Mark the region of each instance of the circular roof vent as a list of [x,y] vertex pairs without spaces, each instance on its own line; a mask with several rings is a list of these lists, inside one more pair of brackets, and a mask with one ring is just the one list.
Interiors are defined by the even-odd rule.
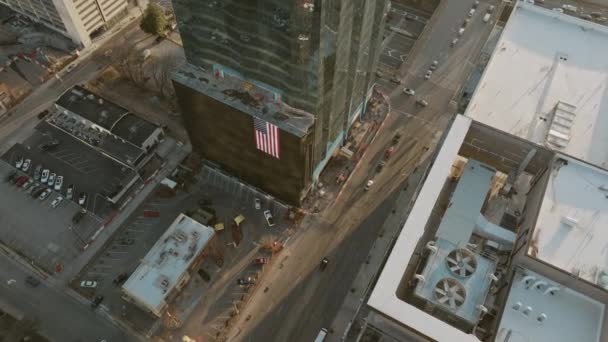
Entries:
[[464,287],[458,280],[451,278],[443,278],[435,285],[434,292],[435,297],[439,303],[447,306],[451,309],[454,310],[461,306],[464,302],[466,297],[466,291]]
[[453,275],[464,278],[468,277],[473,274],[477,267],[477,262],[475,257],[473,253],[466,249],[455,249],[449,253],[446,259],[446,265]]

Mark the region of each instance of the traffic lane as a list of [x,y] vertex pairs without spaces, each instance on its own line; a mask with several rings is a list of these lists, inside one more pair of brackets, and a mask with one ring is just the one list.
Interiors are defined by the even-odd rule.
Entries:
[[[338,243],[333,247],[318,248],[319,243],[314,241],[297,245],[300,251],[292,254],[291,259],[298,255],[305,256],[306,259],[298,258],[297,267],[302,267],[305,263],[307,272],[298,276],[284,275],[285,278],[294,279],[296,286],[291,289],[288,295],[277,302],[273,302],[273,309],[247,334],[240,340],[265,341],[312,341],[322,327],[328,328],[333,318],[337,313],[360,267],[365,261],[385,218],[389,214],[396,196],[392,193],[379,203],[374,198],[370,215],[360,215],[362,210],[366,212],[370,210],[367,202],[364,206],[356,204],[337,221],[327,225],[324,229],[335,229],[330,236],[324,236],[325,241]],[[318,265],[323,256],[328,256],[330,262],[327,268],[321,271]],[[310,243],[317,246],[311,248]],[[273,290],[271,284],[269,294]],[[361,224],[355,224],[361,219]]]
[[[449,1],[445,0],[445,5],[441,5],[436,9],[442,12],[435,12],[434,16],[439,16],[438,20],[432,23],[432,31],[425,41],[420,41],[419,45],[420,49],[417,53],[417,57],[412,63],[413,69],[419,69],[430,60],[436,59],[442,57],[442,50],[444,51],[448,48],[451,41],[457,34],[459,28],[466,17],[475,0],[467,0]],[[402,69],[403,73],[407,70]]]
[[54,341],[76,342],[87,341],[99,341],[103,339],[110,341],[134,341],[134,339],[99,315],[88,306],[78,302],[64,293],[59,291],[42,280],[40,285],[34,288],[25,284],[25,279],[30,273],[25,271],[11,259],[3,254],[0,258],[3,266],[0,270],[0,276],[4,279],[15,279],[16,283],[10,287],[5,281],[0,282],[0,295],[3,299],[23,312],[28,317],[36,318],[41,333]]

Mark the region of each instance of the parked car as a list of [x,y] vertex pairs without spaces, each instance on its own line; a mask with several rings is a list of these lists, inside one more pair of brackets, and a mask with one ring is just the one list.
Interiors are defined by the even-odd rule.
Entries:
[[82,209],[75,213],[73,217],[72,218],[72,223],[75,224],[79,223],[82,218],[86,215],[86,210]]
[[415,95],[415,91],[413,89],[409,88],[404,88],[403,91],[406,95],[412,96]]
[[396,150],[394,146],[390,146],[386,151],[385,149],[384,159],[386,160],[390,159],[395,152]]
[[128,278],[129,275],[126,273],[121,273],[113,280],[113,284],[116,286],[118,286],[125,282]]
[[27,181],[30,178],[27,176],[21,176],[18,181],[17,181],[15,185],[18,187],[22,187]]
[[47,189],[45,185],[42,185],[34,191],[33,190],[32,194],[31,194],[33,198],[39,198],[44,191],[47,190]]
[[40,283],[40,281],[34,277],[32,276],[27,276],[25,282],[29,285],[33,287],[37,287]]
[[428,106],[428,102],[426,100],[422,99],[417,99],[416,102],[416,104],[421,106],[424,107]]
[[30,188],[34,183],[34,180],[31,178],[29,178],[22,186],[23,189],[26,190]]
[[74,184],[70,184],[67,189],[66,194],[66,198],[67,200],[71,200],[73,198],[74,190]]
[[268,263],[269,259],[267,258],[255,258],[253,262],[254,265],[263,265]]
[[39,181],[40,179],[41,174],[42,170],[42,166],[38,164],[34,170],[34,174],[33,176],[36,181]]
[[41,183],[47,183],[49,178],[50,170],[48,169],[44,169],[42,172],[40,180]]
[[134,239],[130,238],[124,238],[126,239],[121,239],[119,242],[123,245],[133,245],[135,241]]
[[17,175],[11,179],[10,182],[12,184],[16,184],[20,181],[26,176],[23,175]]
[[255,284],[255,278],[251,277],[246,277],[248,278],[238,278],[237,280],[237,284],[240,285],[245,286]]
[[48,178],[48,183],[47,181],[48,186],[52,187],[54,185],[55,181],[56,175],[55,173],[51,173],[49,177]]
[[430,70],[434,70],[436,69],[438,65],[438,61],[436,60],[434,60],[429,67]]
[[47,188],[45,191],[40,194],[39,199],[39,200],[43,201],[47,199],[51,193],[52,191],[51,189]]
[[62,187],[63,181],[63,176],[57,176],[54,187],[55,192],[56,191],[60,191]]
[[88,280],[82,280],[80,286],[83,288],[93,288],[97,287],[97,283],[96,281]]
[[430,78],[432,74],[432,70],[429,70],[425,73],[424,78],[426,79],[430,79]]
[[454,38],[451,43],[451,46],[455,46],[458,42],[459,40],[458,38]]
[[104,298],[104,296],[99,295],[94,298],[94,299],[91,303],[91,308],[96,308],[100,305]]
[[66,70],[67,73],[71,72],[72,70],[78,66],[78,63],[74,63],[70,65],[69,65]]
[[261,200],[259,198],[255,198],[254,201],[254,206],[256,210],[260,210],[261,208]]
[[31,186],[28,190],[27,192],[31,194],[32,193],[38,189],[38,188],[42,186],[41,185],[41,184],[37,182]]
[[84,206],[86,202],[87,198],[87,194],[85,192],[81,192],[79,196],[78,203],[79,205]]
[[62,196],[58,196],[53,200],[51,204],[51,208],[55,208],[59,206],[62,202],[64,198]]
[[271,210],[267,210],[265,211],[264,212],[264,217],[265,217],[269,227],[271,227],[275,225],[274,220],[272,215],[270,211]]
[[5,179],[6,182],[10,182],[11,181],[18,176],[18,175],[17,171],[12,171]]
[[60,142],[59,140],[55,139],[49,142],[45,143],[44,143],[39,146],[40,149],[44,151],[48,151],[58,146]]
[[404,81],[397,75],[394,76],[390,79],[393,83],[400,84]]
[[397,145],[399,142],[401,138],[401,135],[398,131],[393,137],[391,143],[393,145]]
[[371,188],[374,183],[374,181],[370,179],[370,181],[369,179],[364,187],[364,190],[367,191]]
[[27,159],[23,162],[22,169],[25,173],[26,172],[29,170],[31,163],[31,159]]
[[22,166],[24,162],[24,161],[23,157],[19,156],[18,156],[15,163],[16,168],[20,169]]

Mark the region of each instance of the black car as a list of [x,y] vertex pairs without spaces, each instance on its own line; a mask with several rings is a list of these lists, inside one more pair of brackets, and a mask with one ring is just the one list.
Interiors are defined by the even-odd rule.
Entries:
[[10,182],[12,180],[17,176],[17,172],[16,171],[12,171],[6,178],[5,180],[6,182]]
[[324,257],[321,261],[320,265],[320,269],[323,270],[326,268],[329,262],[329,259],[326,257]]
[[97,308],[103,300],[104,298],[104,296],[99,295],[94,298],[94,299],[91,303],[91,308]]
[[238,278],[237,280],[237,284],[239,285],[243,285],[243,286],[255,284],[255,279],[252,277],[249,277],[245,278]]
[[40,149],[44,151],[48,151],[53,149],[59,145],[59,140],[55,139],[51,141],[40,145]]
[[121,273],[113,280],[113,284],[116,286],[118,286],[125,282],[128,278],[128,274],[126,273]]
[[33,198],[37,198],[46,190],[46,186],[42,186],[38,189],[37,189],[31,194]]
[[40,281],[34,277],[32,276],[27,276],[25,282],[29,285],[33,287],[37,287],[40,283]]
[[86,212],[86,210],[79,210],[77,213],[76,212],[72,218],[72,223],[75,224],[79,223],[81,219],[85,216]]

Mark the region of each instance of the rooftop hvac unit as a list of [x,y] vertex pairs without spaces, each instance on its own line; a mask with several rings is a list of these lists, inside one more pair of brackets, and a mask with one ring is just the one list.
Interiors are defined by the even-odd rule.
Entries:
[[565,225],[571,228],[576,228],[577,224],[578,226],[578,221],[575,217],[569,216],[565,216],[564,218],[563,216],[561,222]]
[[460,282],[455,279],[451,278],[442,278],[435,286],[434,291],[435,297],[439,303],[444,305],[448,307],[453,310],[458,309],[465,301],[466,295],[466,291],[464,287]]
[[446,258],[446,264],[451,273],[459,277],[466,278],[472,275],[475,271],[477,267],[477,261],[473,253],[466,249],[457,249],[450,252]]

